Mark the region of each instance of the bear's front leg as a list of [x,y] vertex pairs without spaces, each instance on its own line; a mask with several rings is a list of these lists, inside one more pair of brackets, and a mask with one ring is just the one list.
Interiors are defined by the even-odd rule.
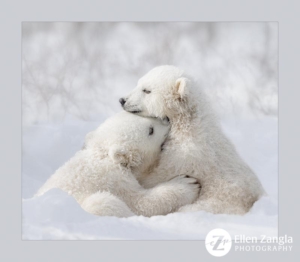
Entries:
[[127,203],[136,214],[150,217],[156,215],[165,215],[172,212],[176,211],[181,206],[193,203],[199,196],[200,186],[196,179],[186,176],[179,176],[174,178],[167,182],[158,185],[153,188],[149,189],[144,189],[139,192],[131,193],[132,198],[129,199],[129,203]]

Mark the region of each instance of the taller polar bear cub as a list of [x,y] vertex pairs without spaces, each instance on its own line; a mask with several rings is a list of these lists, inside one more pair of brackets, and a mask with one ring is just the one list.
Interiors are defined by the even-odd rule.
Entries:
[[180,211],[194,211],[203,210],[214,213],[221,213],[244,214],[252,207],[253,203],[264,194],[264,190],[259,180],[249,167],[240,157],[232,144],[224,135],[201,89],[181,70],[173,66],[161,66],[153,69],[139,80],[136,88],[126,97],[119,100],[126,111],[143,116],[163,118],[167,116],[170,120],[171,130],[162,153],[160,162],[150,175],[146,173],[139,179],[141,184],[148,188],[168,180],[181,174],[189,175],[198,179],[202,187],[199,197],[195,203],[181,208]]
[[191,203],[197,198],[199,191],[199,186],[194,178],[182,177],[167,182],[150,189],[144,189],[136,179],[141,173],[149,172],[154,164],[158,161],[162,145],[169,131],[169,126],[158,119],[140,117],[123,111],[105,122],[96,130],[87,135],[84,148],[80,151],[64,165],[56,171],[39,191],[36,195],[41,195],[52,188],[59,188],[67,192],[74,197],[84,210],[96,215],[127,217],[135,214],[147,216],[167,214],[186,204]]

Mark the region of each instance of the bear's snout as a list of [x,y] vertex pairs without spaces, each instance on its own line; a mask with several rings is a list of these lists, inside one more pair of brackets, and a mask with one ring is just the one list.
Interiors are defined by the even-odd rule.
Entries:
[[123,105],[127,102],[126,101],[124,98],[120,98],[119,101],[122,106],[125,106]]

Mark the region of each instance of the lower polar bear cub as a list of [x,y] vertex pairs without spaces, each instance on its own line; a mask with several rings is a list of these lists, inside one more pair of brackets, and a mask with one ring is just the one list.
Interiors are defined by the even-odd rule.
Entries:
[[84,148],[54,173],[38,192],[38,196],[53,188],[59,188],[67,192],[74,197],[84,210],[93,214],[101,216],[110,216],[127,217],[135,214],[144,216],[163,215],[171,212],[183,205],[191,203],[197,198],[199,191],[199,185],[194,178],[184,177],[176,178],[150,189],[144,189],[138,182],[136,178],[141,174],[149,171],[158,160],[162,145],[169,131],[169,126],[157,119],[140,117],[126,112],[122,112],[104,122],[97,130],[87,134]]
[[239,156],[231,142],[226,138],[201,89],[181,70],[173,66],[161,66],[153,69],[139,80],[136,88],[126,97],[120,99],[120,103],[126,111],[143,116],[163,118],[167,116],[170,120],[171,126],[169,137],[164,147],[159,164],[150,174],[146,173],[138,179],[143,186],[149,188],[182,174],[189,175],[198,179],[202,187],[199,197],[195,203],[183,207],[178,211],[194,211],[203,210],[214,213],[244,214],[252,207],[253,203],[259,199],[265,192],[257,177],[243,160]]

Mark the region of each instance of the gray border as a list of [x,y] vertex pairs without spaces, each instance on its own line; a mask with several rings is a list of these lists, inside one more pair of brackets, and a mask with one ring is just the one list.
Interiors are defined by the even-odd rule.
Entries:
[[21,175],[21,80],[20,67],[21,21],[28,21],[278,21],[280,29],[280,93],[279,130],[280,144],[279,186],[280,192],[279,235],[287,234],[294,237],[294,243],[293,252],[231,252],[221,259],[229,260],[240,259],[258,259],[263,260],[276,258],[291,261],[299,254],[298,239],[296,228],[299,220],[297,214],[299,204],[292,198],[296,196],[299,179],[296,150],[300,146],[298,136],[300,129],[297,113],[299,109],[297,84],[300,39],[297,33],[300,24],[296,0],[287,2],[260,0],[242,1],[238,0],[222,1],[211,0],[204,3],[190,0],[181,1],[153,0],[145,2],[134,0],[120,1],[112,0],[105,2],[88,0],[80,3],[73,0],[60,1],[56,0],[45,2],[34,0],[26,1],[11,1],[2,4],[0,29],[1,33],[0,63],[1,67],[1,88],[0,103],[2,144],[4,148],[1,152],[1,199],[2,203],[1,222],[1,261],[80,261],[85,260],[89,261],[130,260],[136,261],[140,260],[147,261],[159,260],[174,261],[190,260],[195,261],[215,259],[206,252],[203,242],[197,241],[142,241],[109,241],[21,241],[21,211]]

